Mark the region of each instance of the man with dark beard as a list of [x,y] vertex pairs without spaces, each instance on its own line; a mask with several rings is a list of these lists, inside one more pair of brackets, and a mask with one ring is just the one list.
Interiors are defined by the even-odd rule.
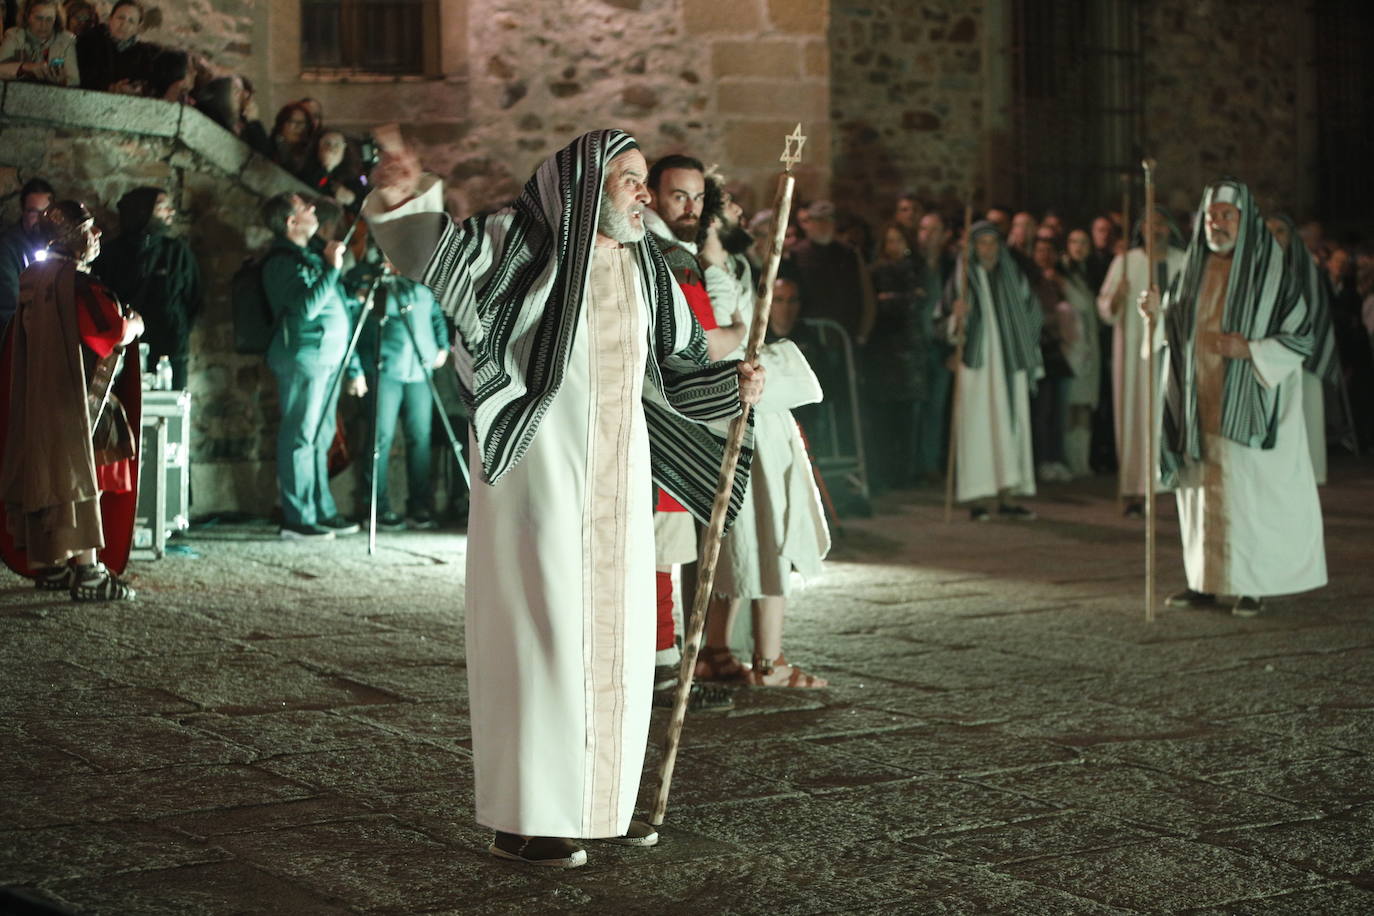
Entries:
[[156,187],[139,187],[125,194],[118,203],[121,235],[105,249],[94,265],[94,272],[115,291],[122,301],[143,315],[147,326],[143,339],[149,346],[149,365],[155,365],[160,356],[168,356],[172,369],[172,386],[176,389],[186,388],[190,329],[201,310],[203,298],[200,267],[187,242],[168,234],[176,211],[166,191]]
[[[704,238],[702,214],[707,201],[707,184],[702,164],[691,156],[672,155],[661,158],[649,171],[650,206],[644,210],[645,227],[655,239],[697,322],[705,332],[709,359],[722,359],[737,347],[745,325],[727,310],[725,324],[735,323],[731,330],[721,331],[704,275],[706,268],[698,257],[698,240]],[[698,550],[696,526],[684,507],[659,489],[656,494],[654,518],[658,624],[654,679],[657,705],[669,705],[681,656],[675,633],[674,604],[678,604],[673,583],[673,566],[682,567],[683,594],[691,593]],[[691,710],[728,709],[734,704],[727,692],[694,683],[689,701]]]
[[[658,832],[632,818],[648,734],[654,642],[652,576],[654,561],[651,484],[655,482],[704,521],[710,517],[725,438],[706,424],[727,419],[762,396],[763,372],[756,364],[708,361],[705,340],[657,247],[644,236],[648,167],[633,138],[615,129],[584,134],[545,161],[511,206],[456,222],[444,213],[442,185],[392,133],[377,138],[385,153],[362,211],[376,240],[400,272],[429,285],[457,328],[454,361],[471,415],[472,493],[464,600],[477,820],[496,831],[491,854],[530,865],[565,868],[586,864],[587,852],[571,838],[603,839],[629,846],[653,846]],[[742,503],[752,455],[751,439],[731,491],[732,516]]]

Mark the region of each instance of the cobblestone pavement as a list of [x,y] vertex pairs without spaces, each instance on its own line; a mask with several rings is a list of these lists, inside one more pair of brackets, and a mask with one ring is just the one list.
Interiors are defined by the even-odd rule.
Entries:
[[[1331,587],[1273,603],[1249,621],[1218,612],[1163,611],[1152,625],[1142,618],[1142,524],[1120,518],[1105,480],[1051,487],[1036,501],[1040,522],[943,525],[938,493],[902,493],[875,518],[847,523],[827,573],[789,608],[788,654],[833,681],[824,691],[740,691],[733,714],[689,718],[662,844],[646,851],[591,845],[588,867],[556,875],[499,862],[484,853],[490,834],[473,824],[461,602],[463,538],[457,533],[383,535],[372,559],[361,536],[319,546],[276,541],[265,524],[199,528],[185,542],[200,554],[135,565],[141,599],[119,606],[77,606],[0,578],[0,884],[91,914],[284,913],[1033,913],[1190,912],[1370,914],[1374,904],[1374,469],[1346,461],[1323,492]],[[1160,595],[1183,585],[1171,500],[1160,504]],[[657,764],[658,718],[648,766]]]

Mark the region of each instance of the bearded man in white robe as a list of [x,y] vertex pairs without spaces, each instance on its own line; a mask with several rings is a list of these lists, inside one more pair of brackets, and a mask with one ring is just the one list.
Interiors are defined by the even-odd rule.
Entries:
[[[1160,458],[1164,485],[1175,485],[1188,589],[1167,599],[1169,606],[1195,608],[1228,606],[1237,617],[1259,614],[1263,597],[1319,588],[1327,582],[1321,513],[1307,442],[1303,409],[1302,368],[1313,347],[1313,329],[1301,278],[1288,268],[1281,246],[1271,235],[1247,186],[1228,178],[1206,188],[1183,269],[1164,300],[1165,399]],[[1159,300],[1153,291],[1141,297],[1146,313]]]
[[949,330],[954,338],[962,334],[965,340],[954,402],[957,500],[977,503],[969,508],[972,521],[987,521],[994,510],[999,518],[1028,520],[1036,518],[1034,511],[1010,501],[1010,497],[1035,495],[1030,398],[1044,372],[1039,341],[1043,320],[1041,307],[993,222],[979,221],[969,228],[974,256],[968,265],[960,264],[958,270],[967,270],[967,300],[958,297],[958,273],[948,281],[946,297],[953,302]]
[[[565,868],[585,864],[586,852],[573,838],[604,839],[642,847],[658,841],[652,826],[632,819],[648,732],[655,636],[652,498],[655,483],[705,521],[709,516],[724,446],[723,423],[761,395],[763,371],[745,362],[707,362],[705,340],[655,244],[644,235],[647,165],[634,140],[618,130],[588,132],[542,164],[513,205],[456,223],[444,213],[441,183],[422,173],[413,154],[389,144],[363,211],[378,242],[400,272],[427,284],[456,325],[455,363],[472,419],[472,482],[465,603],[477,821],[497,831],[490,853],[522,863]],[[747,460],[734,480],[730,518],[739,507],[748,477]]]

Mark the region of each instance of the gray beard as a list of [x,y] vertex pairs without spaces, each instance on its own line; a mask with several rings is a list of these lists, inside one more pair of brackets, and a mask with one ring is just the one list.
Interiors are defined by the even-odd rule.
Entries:
[[[632,226],[627,213],[617,209],[608,194],[603,191],[601,195],[598,231],[602,234],[621,244],[633,244],[643,240],[645,232],[643,222],[637,229]],[[643,212],[636,203],[637,212]]]
[[1227,255],[1232,253],[1236,246],[1236,240],[1232,239],[1227,242],[1219,244],[1215,244],[1208,236],[1206,242],[1210,251],[1219,255]]

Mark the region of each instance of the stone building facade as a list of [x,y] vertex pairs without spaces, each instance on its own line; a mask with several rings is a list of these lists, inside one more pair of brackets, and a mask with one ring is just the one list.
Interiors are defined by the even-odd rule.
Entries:
[[[586,128],[618,125],[637,135],[648,156],[690,151],[738,182],[751,209],[770,203],[782,139],[798,121],[810,138],[798,176],[801,199],[829,196],[872,221],[884,218],[896,193],[910,188],[954,211],[970,192],[979,207],[993,200],[1016,203],[1019,188],[1014,59],[1017,20],[1031,4],[1023,0],[439,0],[430,76],[325,76],[302,72],[300,0],[155,0],[148,39],[191,49],[219,70],[245,73],[256,83],[265,122],[286,101],[309,95],[322,101],[327,124],[360,134],[380,121],[398,120],[430,168],[446,178],[451,209],[462,216],[511,198],[537,163]],[[18,183],[35,173],[91,200],[104,219],[127,188],[154,180],[174,187],[187,233],[211,281],[209,308],[194,337],[191,387],[198,402],[193,452],[196,511],[259,510],[273,499],[271,460],[276,401],[271,377],[258,361],[231,353],[227,280],[244,253],[266,240],[254,223],[258,202],[269,189],[293,186],[291,180],[194,113],[166,103],[21,86],[0,108],[0,219],[14,219]],[[1292,49],[1310,46],[1311,14],[1303,5],[1262,0],[1158,0],[1140,3],[1141,145],[1160,162],[1160,200],[1190,209],[1203,182],[1227,171],[1252,181],[1264,201],[1306,215],[1313,199],[1312,61]]]

